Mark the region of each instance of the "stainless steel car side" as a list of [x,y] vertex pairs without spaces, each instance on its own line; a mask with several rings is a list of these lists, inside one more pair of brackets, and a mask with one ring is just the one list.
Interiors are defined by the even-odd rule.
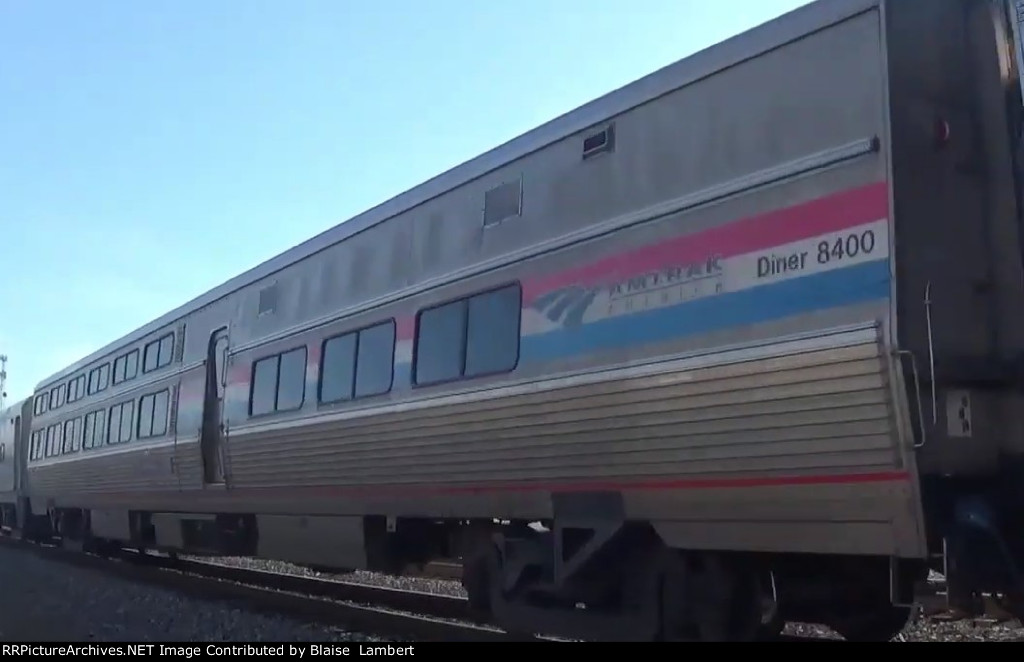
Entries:
[[827,623],[850,639],[889,638],[906,623],[914,585],[932,566],[945,570],[956,596],[994,590],[1023,614],[1024,428],[1021,423],[1022,275],[1018,149],[1022,110],[1009,5],[983,0],[820,0],[615,91],[395,198],[247,272],[43,381],[25,410],[29,508],[65,539],[215,554],[247,554],[313,565],[395,571],[439,557],[460,558],[471,601],[505,628],[589,638],[636,639],[747,639],[779,628],[785,619]]

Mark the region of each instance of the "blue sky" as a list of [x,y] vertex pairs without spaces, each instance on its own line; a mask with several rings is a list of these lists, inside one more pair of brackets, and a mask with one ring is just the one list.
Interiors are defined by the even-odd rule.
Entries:
[[0,0],[0,353],[9,355],[8,402],[27,396],[41,379],[259,262],[500,143],[667,64],[802,5],[807,0],[518,0],[514,3],[461,0],[104,0]]

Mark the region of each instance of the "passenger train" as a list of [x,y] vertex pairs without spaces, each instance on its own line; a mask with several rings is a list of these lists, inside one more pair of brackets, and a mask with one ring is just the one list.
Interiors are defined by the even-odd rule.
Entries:
[[7,409],[0,432],[0,489],[4,524],[29,538],[51,536],[99,550],[112,546],[279,559],[309,566],[394,572],[438,558],[460,559],[471,604],[510,631],[612,640],[743,640],[778,632],[786,621],[823,622],[850,640],[889,639],[909,621],[917,585],[931,568],[945,573],[953,596],[969,608],[986,591],[1024,617],[1024,274],[1021,70],[1015,6],[989,0],[819,0],[589,103],[347,221],[198,297],[40,382],[32,398]]

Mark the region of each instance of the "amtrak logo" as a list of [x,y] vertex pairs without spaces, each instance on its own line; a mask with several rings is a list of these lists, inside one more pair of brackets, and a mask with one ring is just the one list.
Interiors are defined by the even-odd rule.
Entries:
[[534,301],[531,307],[540,312],[546,317],[553,322],[569,326],[581,325],[585,314],[601,290],[606,289],[602,286],[594,287],[588,287],[573,285],[543,294]]
[[654,308],[674,305],[695,299],[722,293],[723,287],[723,272],[722,257],[714,255],[698,261],[676,265],[620,279],[612,282],[589,286],[571,285],[541,295],[531,306],[553,323],[565,326],[576,326],[582,324],[597,300],[603,312],[597,316],[608,317],[633,313]]

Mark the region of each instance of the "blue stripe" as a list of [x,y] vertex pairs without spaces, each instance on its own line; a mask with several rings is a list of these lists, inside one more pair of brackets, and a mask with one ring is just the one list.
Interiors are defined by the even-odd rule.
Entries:
[[683,303],[678,305],[621,316],[522,338],[520,362],[545,361],[620,347],[642,345],[775,320],[804,313],[890,298],[890,270],[888,258],[846,268]]

